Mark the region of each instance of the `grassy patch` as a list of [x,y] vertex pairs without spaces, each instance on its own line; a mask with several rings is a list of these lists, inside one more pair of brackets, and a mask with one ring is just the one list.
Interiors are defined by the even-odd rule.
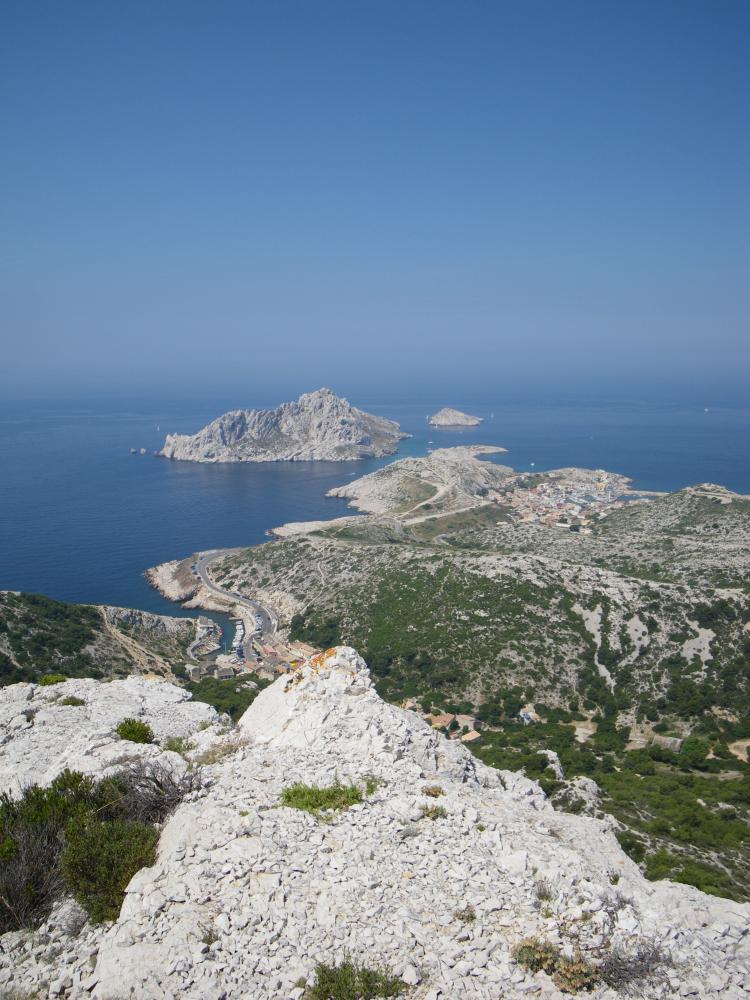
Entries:
[[389,998],[398,996],[404,992],[406,987],[403,981],[382,969],[365,967],[348,959],[338,965],[318,964],[315,970],[315,983],[306,991],[305,1000],[375,1000],[375,998]]
[[75,696],[68,696],[61,699],[58,704],[63,706],[78,707],[84,706],[86,703],[84,699],[79,698]]
[[164,750],[176,753],[183,755],[195,748],[195,744],[187,737],[181,736],[173,736],[166,739],[163,745]]
[[362,790],[355,784],[345,785],[337,780],[332,785],[325,787],[320,787],[299,782],[282,789],[281,804],[288,807],[302,810],[317,816],[326,811],[337,811],[349,808],[354,805],[362,802],[364,797]]
[[438,819],[447,817],[447,811],[441,806],[424,804],[420,807],[420,811],[423,818],[426,818],[434,821]]

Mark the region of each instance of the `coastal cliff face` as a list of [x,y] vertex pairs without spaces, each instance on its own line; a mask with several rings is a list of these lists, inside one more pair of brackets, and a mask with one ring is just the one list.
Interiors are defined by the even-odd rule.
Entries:
[[[201,746],[186,753],[200,780],[162,828],[156,862],[132,877],[116,922],[93,926],[79,910],[76,920],[64,919],[58,906],[36,936],[14,931],[0,938],[0,985],[10,993],[110,1000],[123,996],[123,983],[134,1000],[156,997],[209,1000],[302,1000],[319,963],[337,964],[346,956],[400,978],[407,998],[502,997],[515,1000],[534,995],[559,1000],[573,992],[560,970],[585,969],[597,997],[743,997],[748,980],[750,908],[672,883],[647,883],[618,845],[609,822],[555,811],[538,785],[525,777],[485,766],[412,713],[380,701],[365,664],[351,647],[336,647],[314,657],[292,676],[282,677],[258,697],[232,734],[211,726],[194,737]],[[298,782],[323,789],[337,783],[358,788],[360,794],[337,811],[320,815],[282,804],[283,790]],[[530,966],[516,946],[530,939],[559,965]],[[33,758],[34,748],[34,726],[26,738],[25,753]],[[161,704],[160,688],[170,688],[156,681],[149,687]],[[175,753],[160,756],[185,768]],[[86,689],[93,710],[98,693]]]
[[478,426],[483,420],[483,419],[452,408],[442,408],[428,420],[432,426],[440,427],[457,426]]
[[273,410],[237,410],[224,414],[194,435],[169,434],[160,453],[167,458],[200,462],[246,462],[319,460],[336,461],[352,460],[367,457],[381,457],[395,452],[399,440],[406,437],[396,422],[360,411],[328,389],[301,395],[297,401],[283,404]]

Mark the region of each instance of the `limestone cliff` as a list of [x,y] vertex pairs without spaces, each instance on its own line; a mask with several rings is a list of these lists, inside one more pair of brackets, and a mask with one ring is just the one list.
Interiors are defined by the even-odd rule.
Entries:
[[163,457],[198,462],[246,462],[318,460],[337,461],[384,456],[395,452],[399,440],[406,437],[396,422],[357,409],[327,388],[299,396],[295,402],[285,403],[272,410],[235,410],[221,416],[194,435],[169,434],[160,453]]

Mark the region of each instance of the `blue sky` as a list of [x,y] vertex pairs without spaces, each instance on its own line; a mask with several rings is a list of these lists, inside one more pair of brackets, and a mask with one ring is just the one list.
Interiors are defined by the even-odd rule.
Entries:
[[237,386],[251,400],[262,386],[292,386],[502,382],[535,378],[744,378],[750,361],[750,134],[750,5],[746,2],[424,2],[56,3],[5,2],[0,9],[0,263],[1,392],[143,388],[194,390],[205,380]]

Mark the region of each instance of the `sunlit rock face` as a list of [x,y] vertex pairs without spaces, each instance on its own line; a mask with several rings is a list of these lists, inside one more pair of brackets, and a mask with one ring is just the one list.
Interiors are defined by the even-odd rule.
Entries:
[[396,422],[361,411],[327,388],[299,396],[295,402],[285,403],[273,410],[238,410],[225,413],[194,435],[169,434],[160,454],[168,458],[200,462],[247,462],[309,460],[343,461],[371,457],[380,457],[393,453],[402,438],[407,437]]

